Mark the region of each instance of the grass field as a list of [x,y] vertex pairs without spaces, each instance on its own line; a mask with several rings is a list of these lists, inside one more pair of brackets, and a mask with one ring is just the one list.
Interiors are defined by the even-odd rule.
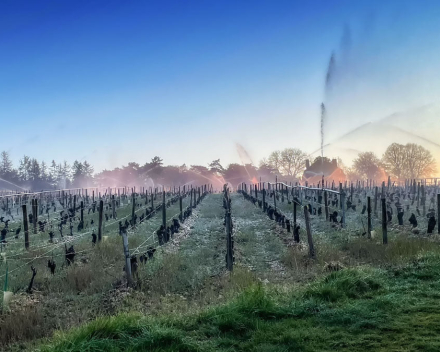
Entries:
[[258,351],[438,351],[440,347],[440,310],[439,305],[440,291],[440,258],[436,255],[423,255],[404,266],[382,270],[363,267],[333,272],[318,280],[301,287],[279,287],[275,285],[252,284],[230,302],[201,311],[180,315],[163,314],[159,318],[136,314],[126,314],[97,320],[90,324],[67,333],[58,333],[52,341],[42,346],[42,351]]

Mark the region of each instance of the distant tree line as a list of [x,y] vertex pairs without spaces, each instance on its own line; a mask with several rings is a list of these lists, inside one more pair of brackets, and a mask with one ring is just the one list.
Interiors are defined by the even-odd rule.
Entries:
[[[44,161],[39,162],[37,159],[25,155],[19,161],[18,167],[14,168],[12,161],[8,152],[4,151],[0,153],[0,179],[7,181],[24,188],[33,190],[48,189],[54,189],[68,187],[82,187],[86,185],[93,185],[93,180],[94,168],[86,161],[82,162],[75,161],[72,166],[65,161],[61,163],[57,163],[53,160],[49,165]],[[9,184],[11,190],[15,188]]]
[[[0,155],[0,178],[24,188],[33,190],[101,186],[140,186],[171,185],[182,186],[188,184],[197,185],[211,183],[220,188],[226,181],[235,186],[242,182],[258,182],[260,178],[264,181],[274,181],[276,175],[285,181],[295,181],[301,179],[306,167],[306,160],[310,161],[309,171],[318,172],[321,168],[332,164],[329,158],[323,157],[311,158],[308,154],[297,148],[288,148],[271,152],[268,157],[261,160],[258,167],[251,164],[244,165],[235,163],[223,166],[219,159],[213,161],[206,166],[200,165],[171,165],[165,166],[162,159],[157,155],[143,165],[130,161],[126,166],[118,167],[112,170],[104,170],[95,174],[93,166],[86,161],[81,162],[76,160],[71,166],[65,161],[57,164],[53,159],[50,164],[25,155],[19,161],[18,167],[14,168],[9,153],[4,150]],[[352,167],[345,167],[342,160],[338,159],[338,165],[344,172],[347,178],[352,181],[370,179],[381,180],[389,175],[398,180],[419,178],[432,176],[437,170],[435,160],[430,151],[419,145],[410,143],[405,145],[394,143],[388,147],[380,159],[373,152],[361,152],[353,161]],[[2,184],[2,188],[16,189],[11,185]]]
[[419,145],[411,143],[405,145],[396,143],[392,143],[386,150],[380,159],[373,152],[367,152],[359,153],[357,158],[353,162],[352,168],[348,169],[347,176],[351,179],[382,179],[386,174],[397,180],[424,178],[432,177],[437,171],[436,163],[434,158],[430,151]]

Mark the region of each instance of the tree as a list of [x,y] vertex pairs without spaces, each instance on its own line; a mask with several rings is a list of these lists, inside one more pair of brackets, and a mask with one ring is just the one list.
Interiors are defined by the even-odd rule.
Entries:
[[249,182],[256,173],[255,170],[256,170],[254,166],[250,164],[246,164],[245,166],[240,164],[233,163],[228,165],[227,169],[225,169],[224,175],[224,179],[229,182],[235,186],[242,182]]
[[405,146],[397,143],[392,143],[386,150],[382,157],[382,163],[385,169],[388,174],[397,178],[401,179],[405,177]]
[[217,159],[215,160],[209,164],[210,170],[210,171],[219,175],[221,175],[223,174],[225,170],[221,164],[220,163],[220,159]]
[[70,187],[71,183],[71,168],[67,161],[62,162],[64,163],[58,165],[58,179],[59,187],[62,188],[66,188]]
[[90,164],[86,161],[84,161],[83,164],[83,170],[85,183],[86,186],[90,186],[91,185],[93,181],[93,177],[94,169],[91,164]]
[[282,173],[288,176],[299,177],[302,172],[304,171],[305,167],[305,162],[307,159],[307,154],[299,149],[295,148],[286,148],[280,153],[281,159],[280,164]]
[[273,151],[269,156],[267,162],[268,160],[268,163],[273,170],[278,173],[281,174],[281,168],[282,164],[281,151]]
[[40,165],[41,169],[41,179],[46,182],[49,181],[48,169],[47,165],[43,160]]
[[383,156],[382,160],[385,170],[391,175],[401,180],[407,178],[411,178],[411,179],[431,176],[436,170],[436,163],[430,151],[419,145],[411,143],[404,145],[393,143],[388,147]]
[[70,183],[71,175],[71,166],[66,162],[68,161],[64,161],[63,164],[62,169],[62,173],[63,177],[65,177]]
[[150,163],[150,165],[152,165],[154,167],[162,166],[163,165],[163,161],[160,157],[156,156],[154,157],[153,157]]
[[406,167],[405,176],[412,179],[416,178],[427,177],[431,176],[436,170],[436,163],[430,151],[419,145],[412,143],[408,143],[405,147],[405,165]]
[[82,184],[84,180],[84,175],[83,164],[80,162],[76,160],[75,160],[72,166],[72,177],[73,185],[77,187],[80,187]]
[[272,181],[274,177],[273,178],[275,170],[273,169],[266,158],[263,158],[260,162],[258,170],[258,174],[263,180],[268,181],[268,180]]
[[160,157],[156,156],[152,158],[150,163],[147,162],[141,169],[142,172],[143,170],[144,175],[150,177],[154,179],[158,179],[163,171],[163,161]]
[[4,151],[1,153],[0,160],[0,177],[1,177],[7,180],[11,180],[13,172],[13,165],[8,152]]
[[329,174],[334,171],[335,168],[336,170],[337,165],[332,162],[328,157],[325,157],[317,156],[308,168],[307,171],[312,172],[318,174],[324,173],[325,174]]
[[359,180],[363,178],[363,175],[361,174],[353,167],[354,168],[345,168],[344,172],[348,181],[354,182]]
[[198,165],[191,165],[190,167],[190,171],[194,172],[198,174],[206,176],[207,175],[210,173],[208,168],[204,166]]
[[30,168],[31,160],[29,156],[24,155],[22,159],[20,159],[18,172],[19,174],[19,179],[22,181],[28,181],[30,176]]
[[379,158],[377,158],[375,154],[371,152],[362,152],[358,154],[358,156],[353,162],[353,170],[359,175],[361,179],[376,179],[380,174],[380,162]]
[[33,158],[30,161],[29,175],[29,179],[33,181],[37,181],[41,180],[41,168],[39,163],[37,159]]
[[58,174],[58,170],[56,162],[53,160],[52,159],[51,165],[49,169],[49,174],[48,181],[53,187],[58,186],[58,180],[59,182]]

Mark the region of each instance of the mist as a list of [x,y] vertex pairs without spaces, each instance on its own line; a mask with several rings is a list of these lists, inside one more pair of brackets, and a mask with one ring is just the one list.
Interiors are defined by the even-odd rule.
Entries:
[[326,108],[326,121],[324,130],[326,138],[326,154],[341,157],[347,162],[351,161],[355,155],[350,149],[361,151],[373,151],[380,156],[391,142],[407,143],[417,143],[430,150],[438,161],[440,154],[439,144],[435,143],[435,131],[440,130],[438,98],[440,91],[440,64],[432,59],[438,55],[439,38],[433,38],[432,29],[437,26],[435,18],[428,18],[422,23],[414,24],[410,20],[412,15],[405,11],[396,11],[391,13],[373,12],[358,22],[348,23],[343,26],[340,42],[329,55],[329,62],[325,78],[324,91],[324,101]]

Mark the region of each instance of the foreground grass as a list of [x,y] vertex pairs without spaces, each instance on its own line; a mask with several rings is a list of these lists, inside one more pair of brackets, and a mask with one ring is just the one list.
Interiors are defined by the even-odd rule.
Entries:
[[59,333],[50,341],[40,347],[42,351],[246,351],[438,351],[440,347],[440,257],[436,255],[425,255],[418,257],[408,264],[386,269],[374,269],[363,267],[334,272],[301,288],[254,285],[226,304],[195,313],[171,317],[163,316],[154,318],[135,314],[128,314],[99,319],[83,327],[64,333]]

